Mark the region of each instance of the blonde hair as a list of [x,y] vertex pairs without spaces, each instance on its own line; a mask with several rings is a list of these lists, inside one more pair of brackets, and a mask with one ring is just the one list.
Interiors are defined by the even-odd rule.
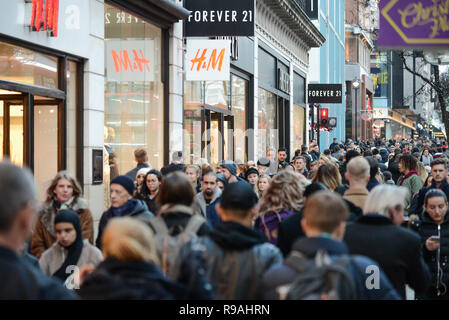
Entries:
[[418,162],[417,165],[417,171],[419,176],[423,182],[424,183],[426,181],[428,174],[426,169],[423,163],[422,162]]
[[111,257],[121,261],[145,261],[152,262],[159,265],[159,260],[157,256],[156,246],[153,233],[150,228],[140,221],[129,217],[112,218],[107,225],[102,238],[102,249],[104,258]]
[[335,191],[336,188],[342,184],[342,180],[337,166],[332,163],[327,163],[318,167],[317,171],[315,175],[312,180],[312,183],[316,182],[320,182],[324,184],[331,191]]
[[257,181],[255,188],[257,190],[255,190],[257,195],[262,195],[262,194],[259,188],[259,183],[261,179],[266,179],[268,180],[268,184],[271,184],[272,179],[269,175],[265,174],[261,174],[263,175],[260,175]]
[[260,216],[262,217],[266,214],[274,212],[278,213],[284,210],[297,210],[302,206],[304,187],[300,180],[298,173],[291,171],[283,170],[274,176],[268,188],[264,193],[260,202],[259,211]]
[[390,219],[389,209],[393,208],[399,205],[405,206],[405,200],[408,196],[409,192],[405,187],[400,187],[386,184],[382,184],[373,188],[366,199],[365,204],[363,210],[364,214],[372,213],[376,213],[384,216]]

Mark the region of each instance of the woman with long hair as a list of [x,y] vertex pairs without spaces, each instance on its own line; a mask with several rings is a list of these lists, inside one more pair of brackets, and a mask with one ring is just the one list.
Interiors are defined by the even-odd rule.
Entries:
[[256,194],[258,195],[259,199],[262,198],[263,194],[264,194],[265,190],[267,190],[271,182],[271,177],[266,174],[261,174],[263,175],[260,175],[258,180],[257,183]]
[[302,208],[304,187],[299,177],[299,174],[288,170],[283,170],[274,176],[268,188],[263,195],[259,205],[259,215],[255,222],[255,228],[267,236],[268,240],[273,244],[277,245],[278,229],[279,223],[283,220],[289,217]]
[[87,201],[82,197],[82,191],[80,185],[72,175],[67,171],[61,171],[55,176],[46,192],[47,197],[38,214],[38,219],[33,233],[30,251],[39,260],[43,252],[51,247],[56,240],[55,226],[54,225],[55,218],[60,210],[72,210],[78,213],[81,223],[81,227],[83,238],[88,240],[92,245],[94,240],[93,217],[87,205]]
[[136,198],[145,201],[149,211],[156,215],[158,210],[158,207],[156,201],[159,191],[162,179],[162,174],[158,171],[154,169],[148,171],[145,177],[140,192],[134,197]]
[[447,214],[448,206],[447,198],[444,192],[438,189],[431,189],[425,194],[424,205],[424,212],[422,216],[422,220],[416,220],[411,223],[411,229],[417,232],[421,237],[424,259],[431,273],[432,277],[431,285],[426,294],[421,298],[428,299],[439,299],[449,300],[449,266],[448,262],[449,252],[449,215]]
[[312,183],[320,182],[324,184],[332,192],[336,191],[338,187],[342,184],[342,178],[337,166],[332,163],[327,163],[320,166],[312,180]]

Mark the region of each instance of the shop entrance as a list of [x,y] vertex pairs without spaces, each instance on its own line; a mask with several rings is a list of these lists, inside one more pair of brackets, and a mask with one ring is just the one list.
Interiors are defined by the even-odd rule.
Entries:
[[63,100],[36,95],[18,91],[13,91],[0,89],[0,160],[7,158],[13,163],[19,166],[28,166],[34,173],[35,179],[39,192],[39,200],[43,198],[46,187],[50,181],[58,171],[62,169],[62,132]]
[[226,110],[208,109],[203,109],[202,136],[202,150],[203,158],[207,159],[213,168],[217,167],[218,163],[224,160],[234,160],[234,149],[233,145],[234,133],[234,118],[231,113]]

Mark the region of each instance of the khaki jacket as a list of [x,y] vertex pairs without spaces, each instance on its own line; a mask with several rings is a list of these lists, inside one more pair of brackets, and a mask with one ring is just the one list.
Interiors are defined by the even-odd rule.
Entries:
[[363,189],[348,189],[344,194],[343,198],[351,202],[363,210],[366,200],[367,197],[369,193],[367,189],[365,188]]
[[[63,247],[56,241],[52,246],[52,247],[45,251],[42,255],[39,261],[40,266],[42,270],[45,274],[50,276],[54,274],[63,264],[68,254],[68,250]],[[97,266],[103,259],[101,251],[97,248],[89,243],[88,239],[84,239],[83,244],[83,249],[80,257],[76,266],[81,267],[90,264]]]
[[[54,222],[57,212],[53,205],[53,200],[49,203],[44,203],[39,213],[39,217],[33,232],[32,240],[30,250],[31,254],[39,260],[43,252],[51,247],[56,240],[56,236],[54,226]],[[88,239],[93,245],[94,237],[94,227],[93,218],[90,210],[88,209],[86,200],[82,198],[78,198],[77,200],[69,200],[64,207],[76,211],[79,215],[81,223],[81,228],[83,236],[83,239]]]

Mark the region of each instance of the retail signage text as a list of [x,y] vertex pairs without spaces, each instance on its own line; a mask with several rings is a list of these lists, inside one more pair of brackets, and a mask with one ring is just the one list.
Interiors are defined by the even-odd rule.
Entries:
[[289,73],[286,72],[280,68],[278,68],[278,86],[280,90],[286,93],[290,93],[290,77]]
[[376,46],[385,48],[396,47],[402,48],[405,47],[443,47],[449,45],[449,0],[383,0],[379,2],[380,18],[379,38]]
[[154,65],[154,42],[150,40],[128,40],[124,41],[120,40],[107,40],[105,43],[107,55],[107,76],[108,80],[127,81],[154,81],[154,72],[152,69],[152,65]]
[[32,31],[50,31],[50,35],[53,37],[57,37],[58,33],[59,13],[59,0],[32,0],[32,8],[30,26]]
[[191,81],[214,80],[230,80],[230,40],[187,40],[186,67],[186,80]]
[[337,104],[342,103],[342,84],[308,84],[308,103],[324,103]]
[[185,20],[184,35],[186,37],[219,36],[254,36],[254,0],[231,0],[221,1],[199,0],[184,0],[184,7],[191,12],[190,16]]

